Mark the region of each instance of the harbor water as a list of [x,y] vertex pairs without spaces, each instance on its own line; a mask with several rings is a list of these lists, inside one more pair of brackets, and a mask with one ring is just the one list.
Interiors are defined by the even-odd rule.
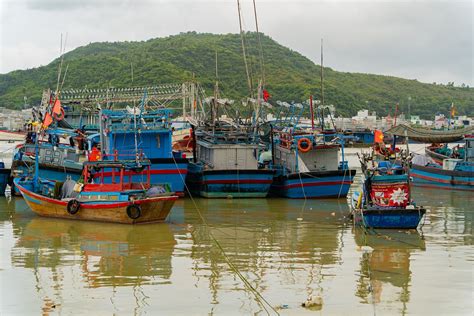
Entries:
[[[283,315],[340,315],[349,313],[353,315],[472,315],[474,282],[473,275],[474,249],[473,244],[474,196],[467,192],[414,188],[413,195],[419,205],[425,205],[428,210],[419,231],[364,231],[351,225],[347,200],[235,199],[179,199],[165,224],[128,225],[41,218],[31,212],[22,198],[0,198],[0,310],[2,315],[141,315],[145,314],[182,315],[224,315],[273,314],[274,310]],[[310,309],[301,306],[310,296],[315,303]],[[360,172],[351,190],[357,190],[361,183]],[[246,287],[241,278],[245,279],[260,297]]]

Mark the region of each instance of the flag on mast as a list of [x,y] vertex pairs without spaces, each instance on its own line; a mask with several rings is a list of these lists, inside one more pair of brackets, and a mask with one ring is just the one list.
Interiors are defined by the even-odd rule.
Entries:
[[379,130],[375,130],[374,133],[374,143],[383,143],[384,137],[383,132]]
[[43,121],[43,128],[47,128],[53,121],[53,119],[50,113],[46,113]]
[[61,114],[61,104],[59,99],[56,99],[54,103],[52,113],[57,114]]

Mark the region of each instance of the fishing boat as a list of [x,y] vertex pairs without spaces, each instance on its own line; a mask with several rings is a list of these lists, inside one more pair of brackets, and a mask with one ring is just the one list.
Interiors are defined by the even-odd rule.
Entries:
[[417,206],[411,198],[411,192],[409,178],[409,157],[406,151],[403,150],[398,152],[395,158],[383,160],[378,159],[374,152],[362,154],[360,161],[364,177],[362,191],[355,191],[351,199],[351,203],[352,215],[356,224],[368,228],[393,229],[416,229],[424,215],[426,211],[423,207]]
[[[144,111],[144,100],[138,108],[128,108],[124,110],[102,110],[97,116],[101,118],[99,130],[86,132],[84,128],[74,129],[60,116],[48,114],[52,111],[52,100],[44,106],[46,115],[51,116],[51,121],[38,141],[39,151],[39,177],[59,181],[64,181],[68,178],[78,180],[81,175],[84,162],[89,160],[94,156],[98,156],[102,159],[116,159],[117,155],[124,159],[134,159],[136,155],[148,158],[151,163],[151,184],[162,184],[164,178],[171,185],[171,189],[179,195],[183,195],[188,161],[180,151],[173,151],[171,142],[172,132],[170,119],[172,114],[171,110],[162,108],[157,110]],[[35,162],[36,130],[31,130],[27,135],[25,142],[16,149],[14,154],[11,174],[12,178],[21,177],[33,172]],[[110,172],[107,172],[105,179],[106,183],[111,181]],[[51,95],[50,100],[55,99]]]
[[411,170],[411,175],[413,180],[413,184],[419,186],[431,187],[444,189],[461,190],[474,191],[474,135],[465,135],[465,149],[463,152],[463,156],[459,158],[444,158],[441,166],[427,159],[423,156],[415,156],[412,161]]
[[259,139],[254,124],[244,124],[237,119],[233,120],[220,118],[218,114],[218,108],[224,106],[230,106],[230,100],[213,97],[207,99],[210,108],[210,119],[199,123],[201,124],[195,127],[194,137],[193,162],[189,164],[189,172],[186,181],[191,193],[208,198],[262,198],[267,196],[273,179],[273,170],[259,164],[259,156],[263,150],[259,143]]
[[458,145],[453,148],[449,148],[448,144],[443,144],[435,143],[430,145],[425,148],[425,155],[430,158],[436,163],[441,166],[443,165],[443,160],[452,158],[456,159],[459,158],[464,157],[464,152],[465,148]]
[[304,110],[304,104],[297,103],[277,102],[286,113],[280,113],[275,129],[272,133],[271,147],[272,151],[272,165],[275,170],[275,175],[271,190],[272,194],[290,198],[337,198],[346,196],[356,174],[356,170],[350,170],[344,156],[344,135],[334,134],[330,139],[327,134],[322,132],[324,124],[323,113],[326,107],[321,105],[318,109],[320,120],[320,130],[316,129],[314,122],[312,96],[308,103],[311,114],[311,129],[299,127],[300,118]]
[[[21,193],[30,209],[40,216],[82,220],[99,221],[132,224],[165,221],[173,205],[178,196],[167,190],[166,185],[152,186],[150,182],[151,175],[150,171],[151,161],[145,160],[96,161],[84,163],[82,176],[79,181],[69,180],[62,182],[38,178],[15,178],[15,185]],[[105,174],[108,171],[112,172],[111,183],[105,183]],[[135,181],[137,176],[142,177],[142,181]]]
[[474,191],[474,135],[472,134],[474,127],[470,127],[462,129],[445,131],[434,131],[421,129],[417,129],[405,126],[397,126],[397,128],[393,128],[387,132],[396,136],[405,134],[412,140],[424,143],[446,143],[464,141],[464,147],[459,147],[463,150],[457,150],[458,158],[452,158],[445,155],[442,156],[442,163],[440,166],[431,156],[415,155],[411,161],[410,174],[413,185],[434,188],[456,190]]
[[4,195],[5,193],[6,187],[9,181],[10,175],[11,172],[9,168],[5,168],[5,164],[4,162],[0,162],[0,195]]
[[272,192],[281,196],[289,198],[338,198],[347,196],[350,187],[356,172],[355,170],[350,170],[342,152],[342,158],[339,157],[340,151],[343,145],[334,141],[330,142],[324,142],[324,135],[312,134],[303,134],[292,132],[279,131],[275,132],[274,157],[274,167],[276,171],[272,188]]
[[102,110],[99,114],[101,118],[100,128],[101,134],[97,134],[91,137],[93,143],[99,142],[99,146],[101,149],[101,154],[107,157],[112,157],[116,154],[122,155],[129,155],[132,160],[134,155],[140,154],[150,160],[151,164],[151,184],[157,184],[162,183],[164,178],[170,185],[172,190],[178,195],[183,195],[185,179],[188,172],[188,159],[183,155],[181,151],[173,151],[172,146],[172,131],[171,122],[172,110],[163,108],[153,110],[145,111],[143,105],[139,108],[129,108],[126,110]]

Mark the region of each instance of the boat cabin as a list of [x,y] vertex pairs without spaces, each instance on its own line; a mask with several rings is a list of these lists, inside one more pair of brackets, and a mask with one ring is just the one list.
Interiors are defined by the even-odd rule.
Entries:
[[[85,162],[82,176],[84,181],[83,192],[120,192],[138,190],[142,191],[150,188],[150,169],[151,163],[147,160],[138,162],[136,161],[103,161]],[[135,180],[137,176],[141,177],[143,181],[137,181]],[[108,178],[107,183],[105,181],[106,177]]]
[[139,110],[135,113],[129,109],[120,111],[114,110],[102,110],[101,115],[101,131],[104,135],[103,140],[103,149],[105,154],[110,154],[116,150],[122,154],[135,152],[135,141],[137,146],[145,155],[148,159],[159,158],[173,158],[172,147],[171,110],[167,109],[160,109],[155,111],[143,113]]
[[258,149],[258,144],[240,144],[238,143],[234,144],[230,143],[222,144],[211,143],[204,140],[199,140],[197,143],[197,159],[201,162],[208,168],[214,170],[258,169],[257,153]]
[[280,132],[278,136],[279,141],[275,147],[275,163],[285,167],[290,173],[319,171],[338,170],[340,161],[339,154],[340,145],[333,143],[321,143],[317,142],[314,135],[291,135],[288,133],[282,133]]

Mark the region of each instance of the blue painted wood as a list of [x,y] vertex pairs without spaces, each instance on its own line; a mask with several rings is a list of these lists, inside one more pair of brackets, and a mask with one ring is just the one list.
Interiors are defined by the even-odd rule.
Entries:
[[[335,198],[348,196],[347,195],[351,184],[355,175],[355,171],[351,171],[347,170],[347,172],[335,171],[331,173],[325,172],[317,172],[301,173],[301,180],[297,173],[284,176],[276,177],[271,188],[271,193],[279,196],[298,199],[299,198]],[[304,175],[310,175],[307,177]]]
[[354,217],[356,224],[361,225],[367,228],[390,229],[416,229],[424,215],[426,210],[422,208],[410,209],[379,209],[367,210],[359,209],[354,212]]
[[186,182],[192,194],[210,198],[221,198],[232,197],[236,198],[257,197],[266,197],[270,189],[273,178],[273,171],[267,170],[214,170],[206,171],[198,164],[191,163],[188,175]]

